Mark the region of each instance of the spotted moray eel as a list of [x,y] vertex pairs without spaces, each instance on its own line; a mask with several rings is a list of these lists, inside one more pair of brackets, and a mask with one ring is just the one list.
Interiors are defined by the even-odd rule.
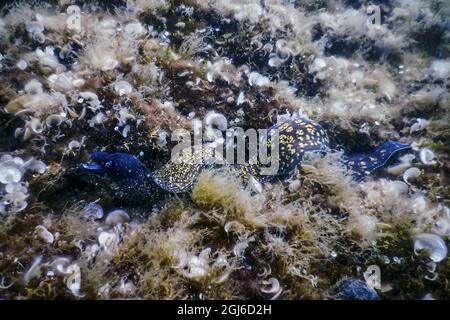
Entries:
[[[211,166],[214,161],[214,150],[206,145],[196,151],[180,154],[177,162],[173,159],[156,171],[150,172],[136,157],[123,153],[94,152],[90,156],[93,162],[80,164],[80,170],[90,173],[105,175],[118,185],[120,194],[126,198],[138,201],[145,198],[153,200],[167,193],[177,194],[189,192],[193,187],[198,177],[203,169]],[[265,166],[257,160],[249,161],[243,165],[236,167],[245,184],[252,177],[261,182],[267,182],[277,178],[282,179],[289,177],[307,154],[314,153],[323,154],[330,151],[328,134],[317,122],[300,117],[295,117],[273,126],[268,131],[265,141],[269,150],[274,140],[279,142],[278,162],[278,171],[272,175],[261,175],[261,169]],[[357,154],[347,157],[343,161],[357,182],[378,169],[385,166],[389,160],[400,152],[411,148],[409,144],[404,144],[393,141],[387,141],[370,153]],[[273,138],[278,134],[278,139]]]

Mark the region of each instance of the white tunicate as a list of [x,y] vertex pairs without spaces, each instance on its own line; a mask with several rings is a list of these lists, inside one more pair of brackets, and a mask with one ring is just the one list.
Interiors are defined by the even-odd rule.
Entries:
[[404,179],[405,183],[410,184],[410,182],[414,180],[418,177],[419,177],[421,172],[418,168],[413,167],[406,170],[403,175],[403,181]]
[[136,119],[136,118],[133,113],[131,113],[129,109],[125,108],[120,108],[118,114],[116,117],[119,121],[118,125],[121,126],[127,125],[126,124],[129,119],[133,120]]
[[265,287],[261,287],[261,292],[266,293],[277,293],[281,288],[279,281],[275,278],[271,278],[267,281],[264,281],[262,282],[264,286]]
[[165,131],[163,130],[159,130],[158,135],[155,140],[157,145],[162,148],[164,148],[167,144],[167,138],[169,134]]
[[0,157],[0,184],[5,185],[0,187],[4,192],[0,193],[0,214],[8,213],[14,213],[19,212],[25,209],[27,205],[28,190],[27,189],[27,182],[21,181],[24,175],[27,170],[35,171],[40,173],[44,172],[46,167],[44,163],[33,158],[31,158],[25,162],[19,157],[13,157],[7,154]]
[[207,272],[203,261],[197,257],[193,257],[192,256],[188,263],[189,271],[186,275],[190,278],[194,278],[203,277],[206,273]]
[[21,70],[25,70],[26,69],[28,65],[26,61],[22,60],[21,60],[17,63],[17,67]]
[[22,199],[15,199],[12,203],[11,211],[14,212],[18,212],[22,211],[27,207],[28,203]]
[[41,274],[41,268],[42,256],[38,256],[33,262],[33,263],[31,266],[24,275],[23,280],[23,281],[25,285],[29,283],[29,281],[33,279],[34,278],[39,277]]
[[288,188],[291,193],[295,192],[299,190],[301,186],[301,183],[299,179],[294,179],[296,180],[291,181],[289,184]]
[[204,123],[206,127],[215,128],[220,129],[218,130],[224,131],[227,129],[228,123],[226,117],[222,114],[213,111],[207,113],[204,119]]
[[100,250],[100,246],[96,244],[91,244],[93,245],[89,245],[85,248],[84,252],[88,261],[90,261],[95,258]]
[[[206,129],[203,136],[204,141],[215,142],[216,144],[219,143],[219,139],[223,139],[221,130],[215,129],[211,128],[213,127],[206,127]],[[215,149],[215,145],[211,147],[214,147]]]
[[109,226],[113,226],[117,224],[122,224],[130,221],[130,217],[126,211],[119,209],[117,210],[111,211],[107,216],[105,220],[105,224]]
[[448,253],[446,244],[440,236],[433,234],[426,233],[422,233],[414,237],[414,251],[417,255],[421,250],[425,250],[428,254],[431,260],[435,262],[439,262],[446,258]]
[[40,173],[41,174],[43,174],[46,170],[47,166],[46,165],[43,161],[37,160],[33,158],[28,159],[23,165],[24,170],[28,170]]
[[249,84],[252,86],[269,86],[270,84],[270,80],[266,77],[262,75],[257,72],[251,72],[248,77]]
[[80,92],[79,96],[80,95],[85,101],[86,99],[88,103],[91,107],[95,107],[101,104],[100,103],[98,96],[94,93],[89,91],[83,91],[85,92]]
[[313,62],[309,69],[309,70],[311,73],[320,71],[326,67],[327,66],[327,62],[324,59],[320,58],[316,58]]
[[124,295],[128,295],[133,294],[136,290],[137,289],[135,285],[130,281],[126,281],[126,279],[124,278],[122,278],[118,289],[120,293]]
[[81,147],[81,143],[80,142],[76,140],[71,140],[73,141],[69,142],[68,147],[69,150],[79,149]]
[[416,118],[416,123],[413,124],[410,129],[410,133],[412,133],[424,130],[429,124],[429,120],[428,122],[427,120],[418,118],[417,120]]
[[399,158],[400,162],[404,163],[407,162],[405,163],[410,163],[415,159],[415,155],[413,154],[406,154],[404,155]]
[[130,83],[126,82],[128,81],[120,80],[114,84],[114,90],[121,96],[130,94],[132,92],[133,88]]
[[47,230],[48,229],[41,225],[39,225],[35,227],[36,236],[45,242],[50,244],[54,242],[54,237],[52,233]]
[[44,31],[44,26],[41,21],[28,21],[25,26],[26,26],[26,31],[29,33],[40,33]]
[[287,44],[286,40],[282,39],[278,39],[275,46],[276,48],[276,55],[280,62],[286,62],[289,58],[291,54],[291,52],[287,46]]
[[81,270],[79,266],[80,265],[74,264],[67,267],[67,271],[70,275],[66,278],[66,285],[67,287],[75,296],[80,297],[81,281]]
[[62,124],[63,120],[64,120],[62,116],[58,114],[51,114],[53,115],[49,115],[46,119],[46,124],[48,128],[51,128],[56,127]]
[[15,283],[11,282],[8,284],[6,283],[5,278],[6,277],[0,276],[0,290],[6,290],[10,288]]
[[57,257],[50,263],[49,267],[58,274],[61,275],[69,275],[70,273],[67,269],[67,268],[71,262],[69,258],[65,257]]
[[241,104],[245,102],[245,97],[244,92],[241,91],[238,96],[236,103],[237,107],[238,106]]
[[435,224],[437,233],[444,235],[450,236],[450,219],[441,217],[439,218],[438,218]]
[[224,230],[226,233],[230,232],[230,230],[234,229],[238,229],[238,228],[242,229],[243,227],[243,225],[239,222],[235,220],[231,221],[228,221],[224,226]]
[[122,132],[122,136],[125,138],[127,138],[129,133],[131,129],[131,126],[130,125],[126,125],[123,130]]
[[195,118],[191,120],[194,136],[200,136],[202,133],[202,121],[196,118]]
[[209,69],[206,75],[208,82],[212,82],[216,79],[219,78],[229,83],[232,81],[235,76],[236,72],[236,68],[232,63],[230,59],[225,58],[221,58],[213,63],[214,64],[210,65]]
[[272,53],[269,58],[268,63],[269,66],[274,68],[279,66],[283,63],[282,62],[276,55],[277,54]]
[[94,127],[95,125],[102,124],[106,119],[106,115],[104,113],[100,112],[99,112],[89,120],[88,119],[88,123],[90,127]]
[[429,69],[429,71],[432,77],[436,79],[445,79],[449,77],[450,75],[450,61],[448,60],[434,60]]
[[131,22],[126,25],[124,30],[128,35],[136,37],[140,36],[145,33],[145,28],[138,22]]
[[117,234],[113,232],[109,232],[103,231],[105,232],[101,232],[98,238],[99,246],[100,244],[101,249],[108,253],[111,253],[115,251],[119,242],[119,238]]
[[351,75],[351,79],[352,83],[358,83],[363,80],[365,76],[363,71],[359,70],[355,70]]
[[249,245],[249,243],[255,241],[255,240],[254,236],[251,237],[243,241],[237,243],[233,248],[233,252],[235,256],[239,257],[243,256],[244,251],[246,250]]
[[190,112],[187,117],[190,121],[191,120],[195,117],[195,112]]
[[44,92],[43,91],[42,85],[38,80],[34,79],[32,80],[31,80],[25,85],[24,89],[28,94],[32,94],[32,95],[36,94],[40,94]]
[[111,287],[110,283],[106,283],[98,289],[98,293],[102,299],[109,299],[110,295]]
[[276,278],[271,278],[267,281],[263,281],[262,283],[264,286],[268,286],[268,288],[264,287],[260,288],[261,292],[268,294],[273,294],[273,296],[271,298],[271,300],[275,300],[276,299],[281,295],[282,291],[282,289],[279,282]]
[[51,68],[56,70],[59,67],[65,69],[64,67],[59,64],[59,62],[57,58],[54,54],[54,48],[50,46],[47,46],[44,50],[40,49],[41,48],[36,49],[35,53],[41,65],[50,67]]
[[27,121],[26,128],[26,130],[29,130],[32,134],[39,135],[44,131],[44,128],[41,122],[38,118],[31,118],[31,120]]
[[427,271],[431,273],[434,273],[436,270],[437,265],[436,262],[429,262],[425,265],[427,266]]
[[428,165],[432,165],[436,164],[435,157],[436,157],[433,151],[427,148],[424,148],[420,150],[420,159],[423,164]]
[[194,255],[190,257],[186,257],[186,252],[180,261],[180,263],[188,270],[182,270],[185,277],[192,278],[199,278],[204,276],[208,273],[209,267],[208,260],[209,262],[209,257],[211,250],[210,248],[206,248],[197,256]]
[[251,23],[255,24],[259,21],[260,17],[263,13],[263,10],[260,4],[256,3],[250,3],[248,4],[243,4],[235,7],[237,8],[234,11],[234,18],[239,21],[246,20],[247,20]]
[[95,203],[89,203],[83,210],[85,218],[90,219],[99,219],[103,218],[104,213],[103,209],[99,204]]
[[11,182],[7,184],[6,183],[5,190],[6,192],[11,194],[20,193],[26,194],[27,193],[27,189],[26,185],[22,182]]
[[13,157],[12,156],[8,154],[5,154],[0,157],[0,162],[8,161],[9,160],[13,160]]
[[445,206],[439,205],[439,209],[440,209],[442,213],[441,213],[440,217],[437,218],[435,225],[435,229],[438,234],[442,236],[445,236],[450,237],[450,210],[449,208]]
[[420,300],[435,300],[432,295],[433,294],[428,293]]
[[20,181],[22,177],[22,173],[18,168],[10,166],[5,166],[1,164],[0,165],[0,182],[4,184],[7,184],[11,182],[18,182]]

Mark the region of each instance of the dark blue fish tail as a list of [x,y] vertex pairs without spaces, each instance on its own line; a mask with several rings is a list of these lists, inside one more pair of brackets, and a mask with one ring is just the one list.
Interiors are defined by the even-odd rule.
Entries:
[[362,180],[365,176],[369,175],[378,169],[383,167],[395,156],[402,151],[411,149],[411,144],[403,144],[398,142],[392,141],[388,141],[382,144],[371,153],[362,153],[353,155],[349,157],[344,161],[348,169],[352,171],[354,178],[358,181]]

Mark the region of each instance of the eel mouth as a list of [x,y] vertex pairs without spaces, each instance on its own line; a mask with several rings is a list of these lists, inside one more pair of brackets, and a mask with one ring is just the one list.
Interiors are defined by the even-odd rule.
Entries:
[[81,163],[79,167],[82,171],[94,174],[101,175],[106,175],[105,165],[107,164],[107,159],[105,158],[109,158],[109,154],[102,152],[94,152],[90,154],[91,162],[87,162]]
[[106,172],[103,166],[100,164],[93,162],[84,162],[86,163],[81,163],[79,167],[82,171],[99,175],[106,175]]

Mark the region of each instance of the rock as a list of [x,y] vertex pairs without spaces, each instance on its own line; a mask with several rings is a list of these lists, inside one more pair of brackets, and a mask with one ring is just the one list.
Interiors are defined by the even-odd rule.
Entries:
[[338,292],[335,299],[350,300],[378,300],[379,298],[378,293],[373,289],[367,286],[367,284],[359,279],[352,278],[343,281],[338,288]]

